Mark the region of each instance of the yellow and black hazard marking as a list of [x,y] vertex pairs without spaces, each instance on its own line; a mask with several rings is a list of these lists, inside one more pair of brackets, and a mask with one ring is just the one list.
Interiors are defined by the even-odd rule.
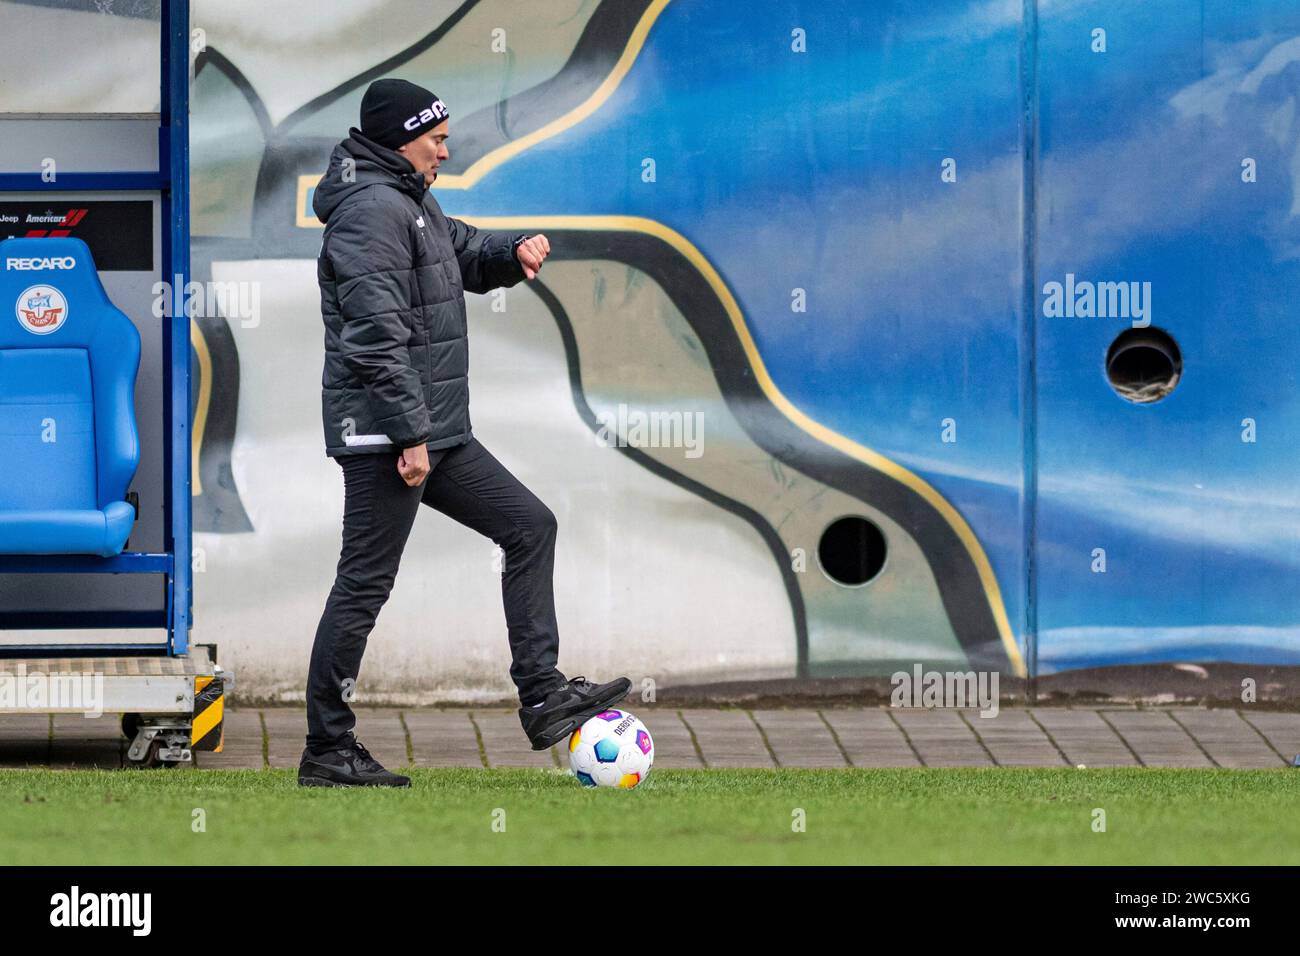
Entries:
[[193,713],[191,729],[191,748],[195,750],[221,752],[224,741],[224,727],[223,723],[224,709],[224,682],[211,676],[196,676]]

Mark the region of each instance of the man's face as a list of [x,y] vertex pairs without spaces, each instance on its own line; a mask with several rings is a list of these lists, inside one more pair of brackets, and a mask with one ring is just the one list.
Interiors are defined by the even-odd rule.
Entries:
[[444,120],[415,139],[398,148],[397,151],[407,158],[418,172],[423,174],[426,185],[432,185],[436,178],[439,165],[451,157],[446,144],[449,134],[449,120]]

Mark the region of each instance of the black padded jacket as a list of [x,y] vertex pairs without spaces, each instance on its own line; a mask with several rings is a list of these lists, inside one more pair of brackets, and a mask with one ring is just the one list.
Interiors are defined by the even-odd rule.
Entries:
[[356,130],[333,150],[327,171],[315,190],[313,210],[326,227],[317,265],[326,342],[322,386],[322,416],[328,456],[392,452],[423,443],[431,450],[454,446],[470,440],[467,325],[464,292],[482,293],[516,284],[525,277],[514,250],[527,237],[485,232],[444,214],[420,175],[402,155],[369,140]]

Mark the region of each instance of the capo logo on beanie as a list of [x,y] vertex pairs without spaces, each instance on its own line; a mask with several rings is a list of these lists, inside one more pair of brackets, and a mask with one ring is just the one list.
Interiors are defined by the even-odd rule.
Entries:
[[361,106],[361,132],[367,139],[394,150],[411,141],[449,117],[449,109],[433,92],[414,83],[400,79],[381,79],[371,83],[364,95]]
[[447,108],[443,102],[435,97],[431,105],[421,110],[419,114],[411,117],[403,124],[403,128],[409,131],[419,130],[424,126],[438,123],[449,115]]

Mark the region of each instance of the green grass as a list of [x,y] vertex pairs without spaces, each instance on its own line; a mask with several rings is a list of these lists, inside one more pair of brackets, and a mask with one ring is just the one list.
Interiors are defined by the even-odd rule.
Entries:
[[[410,790],[299,790],[289,770],[0,771],[0,864],[292,864],[663,863],[1077,864],[1300,864],[1300,771],[1058,769],[807,770],[658,770],[635,791],[585,790],[559,770],[414,770]],[[1092,831],[1094,807],[1106,810],[1106,833]],[[795,807],[806,812],[806,833],[792,832]],[[196,807],[206,812],[206,833],[191,829]],[[505,832],[493,832],[494,810],[505,810]]]

